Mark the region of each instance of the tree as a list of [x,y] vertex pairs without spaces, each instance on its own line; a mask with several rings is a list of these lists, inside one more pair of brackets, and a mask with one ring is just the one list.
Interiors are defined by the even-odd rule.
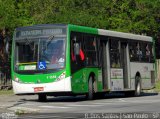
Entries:
[[[9,35],[11,38],[13,31],[16,27],[33,25],[36,24],[46,24],[61,23],[81,25],[86,26],[112,30],[119,31],[134,33],[139,34],[143,34],[151,36],[157,36],[160,31],[160,0],[151,0],[153,1],[147,0],[31,0],[0,0],[0,32],[8,30]],[[6,36],[2,36],[0,43],[0,55],[1,53],[0,60],[3,61],[8,61],[5,56],[5,40],[4,40]]]

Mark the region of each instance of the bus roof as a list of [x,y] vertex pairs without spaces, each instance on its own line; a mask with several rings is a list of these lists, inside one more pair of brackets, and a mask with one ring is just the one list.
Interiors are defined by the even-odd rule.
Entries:
[[98,29],[98,33],[99,35],[103,35],[113,37],[115,37],[127,39],[139,40],[144,41],[148,41],[152,42],[152,37],[140,35],[138,35],[130,33],[126,33],[114,31],[101,29]]
[[[148,36],[139,35],[130,33],[127,33],[114,31],[102,29],[97,29],[98,31],[98,35],[108,36],[111,37],[115,37],[125,39],[131,39],[136,40],[147,41],[152,42],[152,37]],[[74,25],[72,25],[70,24],[71,27],[75,26],[73,27],[77,30],[79,28],[81,28],[81,31],[85,31],[89,30],[94,31],[95,29],[96,28],[82,26]]]
[[[143,41],[147,41],[152,42],[152,37],[148,36],[139,35],[130,33],[127,33],[114,31],[102,29],[100,29],[90,27],[76,25],[68,24],[41,24],[37,25],[23,27],[19,27],[15,29],[18,30],[23,30],[39,28],[46,28],[61,27],[65,27],[69,26],[70,27],[74,27],[76,30],[80,28],[82,31],[82,33],[84,28],[84,32],[91,30],[92,31],[95,31],[95,29],[97,30],[98,35],[108,36],[110,37],[114,37],[128,39],[139,40]],[[96,32],[92,32],[94,33]]]

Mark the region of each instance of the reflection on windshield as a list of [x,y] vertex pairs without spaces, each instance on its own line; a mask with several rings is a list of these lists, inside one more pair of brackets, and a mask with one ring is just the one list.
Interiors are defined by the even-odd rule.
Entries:
[[65,47],[64,43],[64,39],[60,38],[56,38],[56,41],[55,39],[48,42],[45,41],[47,40],[43,40],[40,45],[42,49],[41,50],[42,52],[40,54],[40,58],[39,60],[43,62],[45,61],[47,65],[48,70],[49,69],[58,68],[63,68],[64,66],[64,45]]
[[16,50],[15,54],[16,58],[16,70],[40,70],[55,69],[64,68],[64,64],[65,48],[65,38],[55,37],[51,39],[36,39],[21,41],[16,42],[15,50]]

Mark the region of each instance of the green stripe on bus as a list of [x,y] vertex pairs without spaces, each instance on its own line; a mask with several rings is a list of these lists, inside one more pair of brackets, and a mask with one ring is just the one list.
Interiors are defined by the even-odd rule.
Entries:
[[89,33],[94,34],[98,34],[98,29],[96,28],[87,27],[83,26],[79,26],[70,24],[68,26],[70,31],[73,31],[71,30],[78,32]]

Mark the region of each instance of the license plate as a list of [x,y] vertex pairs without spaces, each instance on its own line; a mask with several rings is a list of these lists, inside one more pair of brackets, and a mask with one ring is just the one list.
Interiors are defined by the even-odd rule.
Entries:
[[35,87],[34,90],[34,92],[39,92],[44,91],[44,87]]

